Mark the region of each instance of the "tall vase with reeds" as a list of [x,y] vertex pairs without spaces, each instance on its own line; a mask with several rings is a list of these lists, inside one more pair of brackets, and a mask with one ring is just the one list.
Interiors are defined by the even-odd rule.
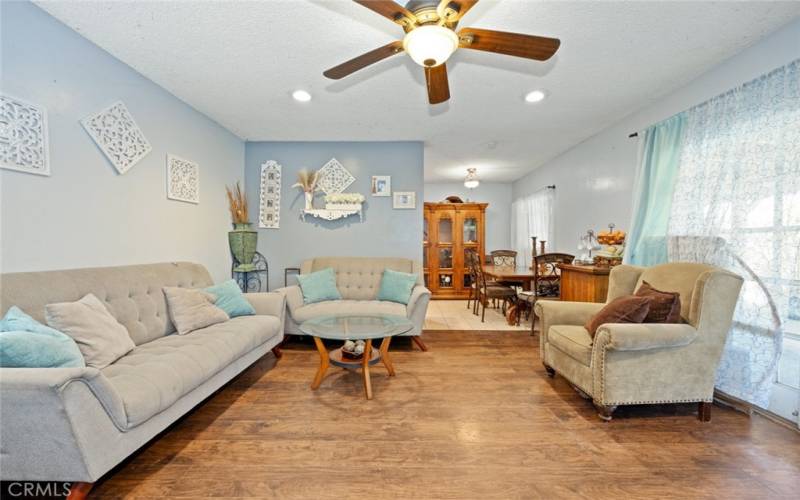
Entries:
[[249,220],[247,199],[246,194],[242,191],[238,181],[234,188],[226,188],[228,203],[234,229],[228,233],[229,244],[231,253],[237,264],[233,270],[237,272],[249,272],[255,269],[253,261],[257,248],[257,241],[258,233],[252,229],[252,224]]

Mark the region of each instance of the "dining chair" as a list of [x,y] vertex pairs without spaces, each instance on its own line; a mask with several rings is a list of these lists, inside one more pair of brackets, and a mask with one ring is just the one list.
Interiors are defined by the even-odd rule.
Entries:
[[[518,306],[523,308],[527,319],[531,319],[531,335],[534,334],[535,317],[533,309],[537,300],[560,300],[561,273],[558,264],[571,264],[574,260],[574,255],[556,252],[540,254],[534,257],[533,268],[533,279],[531,285],[531,290],[518,292]],[[518,323],[521,313],[518,317]]]
[[490,252],[491,261],[492,265],[500,267],[516,267],[516,260],[517,252],[513,250],[495,250]]
[[469,309],[473,300],[477,301],[478,292],[477,275],[475,267],[479,262],[480,259],[476,250],[470,248],[465,250],[465,264],[467,271],[467,275],[470,279],[468,300],[467,301],[467,308]]
[[502,312],[505,313],[507,303],[516,301],[516,289],[488,279],[478,259],[478,263],[475,267],[477,275],[478,293],[473,312],[477,314],[478,307],[482,305],[481,321],[485,323],[485,313],[488,301],[498,299],[502,300]]

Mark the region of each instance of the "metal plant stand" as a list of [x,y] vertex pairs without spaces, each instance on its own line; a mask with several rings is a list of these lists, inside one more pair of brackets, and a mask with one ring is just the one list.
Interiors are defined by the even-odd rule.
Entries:
[[254,270],[245,272],[233,271],[240,263],[232,256],[231,274],[232,278],[236,281],[243,293],[258,292],[269,292],[269,272],[268,263],[265,257],[256,251],[252,263],[254,266]]

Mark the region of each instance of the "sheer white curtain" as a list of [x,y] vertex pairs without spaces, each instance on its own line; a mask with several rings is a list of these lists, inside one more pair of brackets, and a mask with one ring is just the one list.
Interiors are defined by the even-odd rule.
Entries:
[[767,407],[781,349],[783,328],[788,320],[799,317],[800,291],[800,60],[795,62],[687,111],[685,136],[669,222],[669,259],[712,263],[738,272],[745,280],[717,377],[716,387],[727,393],[763,407]]
[[512,249],[517,251],[517,264],[529,267],[532,263],[532,236],[536,236],[539,241],[543,240],[547,241],[547,249],[550,250],[554,244],[554,227],[553,218],[554,188],[544,188],[525,197],[516,200],[512,203],[511,224],[511,241]]

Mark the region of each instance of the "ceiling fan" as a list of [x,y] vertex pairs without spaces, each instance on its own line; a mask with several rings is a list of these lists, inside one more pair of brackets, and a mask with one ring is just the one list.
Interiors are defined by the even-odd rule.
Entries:
[[357,3],[393,21],[402,27],[406,33],[402,41],[396,41],[368,52],[325,71],[323,76],[338,80],[372,64],[404,51],[418,64],[424,67],[426,78],[429,101],[433,105],[447,101],[450,97],[445,61],[459,48],[485,51],[542,61],[549,59],[560,46],[559,39],[473,28],[463,28],[455,31],[460,20],[479,0],[409,0],[404,7],[391,0],[353,0]]

